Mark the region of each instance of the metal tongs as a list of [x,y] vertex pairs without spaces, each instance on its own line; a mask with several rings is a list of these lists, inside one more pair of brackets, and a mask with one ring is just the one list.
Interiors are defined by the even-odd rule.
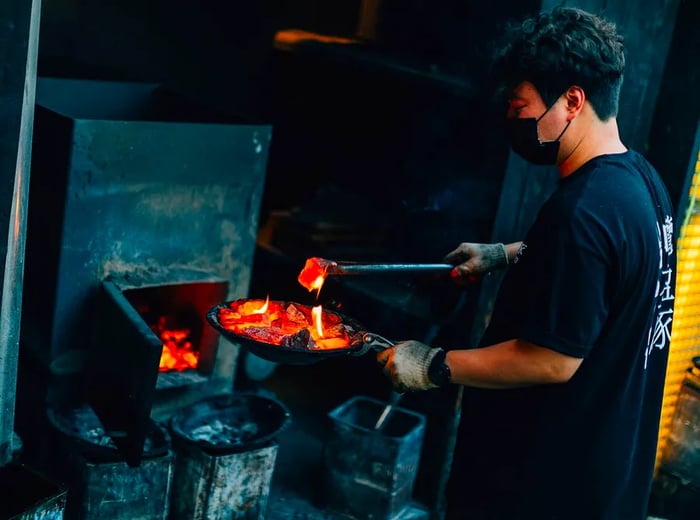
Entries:
[[370,350],[380,351],[395,345],[396,343],[381,336],[370,332],[360,331],[355,334],[350,341],[350,345],[354,348],[361,345],[361,348],[353,353],[354,356],[360,356],[365,354]]
[[455,267],[451,264],[441,263],[422,264],[404,263],[365,263],[346,261],[336,261],[324,259],[319,259],[321,264],[325,269],[326,276],[340,275],[392,274],[409,273],[448,273]]
[[364,263],[349,261],[338,261],[315,257],[307,258],[303,268],[299,274],[298,280],[301,285],[310,291],[320,289],[325,278],[329,276],[402,274],[450,273],[454,266],[446,263],[424,264],[397,263],[393,264],[385,263]]

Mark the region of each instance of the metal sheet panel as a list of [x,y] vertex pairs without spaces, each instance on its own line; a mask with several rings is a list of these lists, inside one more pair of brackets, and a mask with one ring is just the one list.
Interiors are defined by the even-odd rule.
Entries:
[[157,272],[161,267],[206,270],[230,282],[228,298],[246,297],[250,279],[271,131],[269,126],[178,121],[176,111],[158,111],[158,89],[153,85],[46,79],[40,78],[34,154],[37,159],[31,196],[28,276],[26,332],[35,336],[29,342],[42,348],[50,344],[49,358],[69,349],[85,348],[83,328],[95,319],[94,299],[99,285],[109,274],[142,271]]

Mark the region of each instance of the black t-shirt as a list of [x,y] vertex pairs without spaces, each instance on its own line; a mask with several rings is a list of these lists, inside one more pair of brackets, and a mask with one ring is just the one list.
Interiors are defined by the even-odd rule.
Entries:
[[567,383],[506,390],[482,390],[465,388],[459,441],[455,456],[448,500],[451,507],[461,504],[480,513],[470,518],[644,519],[655,459],[660,412],[671,328],[675,282],[675,248],[673,212],[665,187],[649,163],[636,152],[597,156],[562,181],[553,196],[546,202],[525,239],[515,263],[507,269],[482,346],[517,338],[584,360],[573,378]]

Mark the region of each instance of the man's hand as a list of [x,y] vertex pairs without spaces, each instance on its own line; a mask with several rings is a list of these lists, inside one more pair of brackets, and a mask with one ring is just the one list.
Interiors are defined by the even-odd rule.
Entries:
[[483,275],[493,270],[508,266],[508,253],[506,247],[503,243],[488,244],[463,243],[445,257],[445,261],[456,266],[451,273],[451,277],[461,282],[468,281],[476,281]]
[[377,362],[383,366],[384,373],[389,376],[395,389],[401,392],[409,390],[426,390],[438,387],[429,378],[428,371],[432,361],[443,350],[439,348],[432,348],[419,342],[411,340],[398,343],[394,346],[377,353]]

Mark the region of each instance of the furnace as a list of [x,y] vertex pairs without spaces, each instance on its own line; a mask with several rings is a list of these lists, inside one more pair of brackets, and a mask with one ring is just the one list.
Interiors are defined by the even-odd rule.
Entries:
[[211,382],[219,342],[216,333],[205,324],[204,317],[209,307],[227,295],[228,281],[197,271],[161,269],[158,273],[135,272],[110,275],[102,284],[92,342],[98,347],[91,349],[86,368],[86,397],[131,465],[138,465],[150,419],[163,420],[180,408],[204,396],[230,391]]
[[[22,317],[23,347],[34,366],[52,375],[43,394],[25,398],[24,407],[46,411],[30,419],[34,423],[24,435],[28,449],[69,484],[66,510],[80,518],[168,518],[176,451],[168,429],[168,419],[179,411],[204,400],[233,394],[239,347],[222,339],[205,321],[207,310],[220,301],[248,296],[271,129],[263,125],[227,120],[202,110],[156,84],[39,78],[31,181],[25,285]],[[55,384],[57,367],[61,367],[60,386]]]

